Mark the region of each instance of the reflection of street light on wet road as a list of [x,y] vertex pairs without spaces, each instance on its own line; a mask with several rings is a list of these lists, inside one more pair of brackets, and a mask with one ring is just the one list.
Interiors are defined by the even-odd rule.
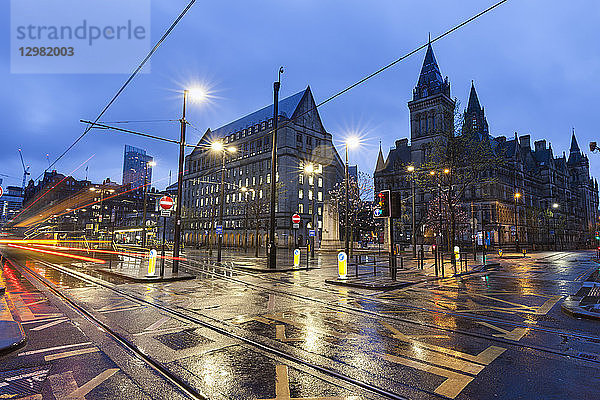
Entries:
[[519,228],[518,223],[519,225],[518,214],[517,203],[519,198],[521,197],[521,193],[517,192],[514,195],[515,202],[514,206],[515,220],[515,238],[516,250],[518,253],[519,249]]
[[411,176],[411,183],[412,205],[412,231],[411,236],[412,248],[412,252],[413,258],[416,258],[416,237],[415,214],[416,210],[415,197],[416,197],[415,190],[415,176],[414,178],[415,167],[412,165],[408,165],[407,170]]
[[149,161],[144,164],[144,174],[143,197],[143,209],[142,232],[142,248],[146,247],[146,229],[147,207],[147,195],[148,189],[147,174],[148,168],[156,165],[155,161]]

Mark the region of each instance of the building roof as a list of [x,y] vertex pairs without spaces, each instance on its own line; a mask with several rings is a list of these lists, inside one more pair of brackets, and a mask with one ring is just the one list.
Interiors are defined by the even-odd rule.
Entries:
[[417,86],[429,86],[433,81],[441,85],[443,83],[443,79],[432,48],[431,43],[429,43],[424,61],[422,67],[419,78]]
[[[213,137],[222,137],[254,125],[263,121],[273,118],[273,104],[270,105],[227,124],[211,131]],[[291,118],[294,112],[300,103],[305,94],[310,91],[309,85],[306,89],[279,101],[278,112],[279,115],[287,118]]]
[[481,111],[481,107],[478,98],[474,85],[474,82],[472,81],[467,109],[467,112],[477,112]]

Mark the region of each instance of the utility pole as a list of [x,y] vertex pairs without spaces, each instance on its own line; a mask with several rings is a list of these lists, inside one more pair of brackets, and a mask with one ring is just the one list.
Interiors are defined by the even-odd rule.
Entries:
[[179,162],[178,169],[177,192],[177,196],[175,213],[174,240],[172,272],[177,273],[178,271],[181,229],[181,212],[183,205],[183,195],[182,191],[183,187],[184,162],[185,148],[186,120],[186,104],[188,91],[184,90],[183,102],[182,117],[180,120],[181,129],[179,145]]
[[278,74],[278,81],[274,82],[274,105],[272,145],[271,164],[270,201],[270,226],[269,235],[268,258],[268,267],[272,269],[276,269],[276,254],[275,231],[275,213],[276,193],[277,153],[277,138],[278,116],[278,103],[281,75],[283,72],[283,67],[280,67]]
[[349,249],[349,214],[350,210],[349,201],[349,173],[348,150],[348,145],[346,142],[345,149],[345,236],[345,248],[346,256],[348,257],[350,256]]

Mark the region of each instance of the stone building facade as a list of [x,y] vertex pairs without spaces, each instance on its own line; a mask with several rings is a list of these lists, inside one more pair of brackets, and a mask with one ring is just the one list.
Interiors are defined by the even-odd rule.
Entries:
[[[544,140],[535,141],[532,147],[530,135],[491,136],[484,109],[480,104],[475,88],[472,83],[467,107],[464,111],[461,134],[470,134],[479,140],[488,139],[495,153],[503,158],[504,162],[483,173],[490,181],[464,192],[462,208],[467,211],[469,223],[463,226],[461,239],[469,244],[477,232],[484,232],[494,246],[510,247],[519,244],[528,248],[575,247],[591,245],[598,221],[598,182],[589,175],[589,160],[579,147],[573,131],[569,153],[556,156],[551,145]],[[417,168],[427,160],[428,144],[453,123],[455,101],[451,98],[449,78],[443,78],[430,44],[427,51],[421,72],[411,100],[408,104],[410,115],[410,141],[406,138],[397,141],[385,158],[380,148],[374,175],[376,191],[387,189],[401,191],[403,200],[411,197],[411,178],[407,168],[410,164]],[[415,214],[417,243],[433,243],[435,234],[428,211],[436,189],[417,185]],[[398,230],[396,238],[406,239],[410,236],[411,204],[405,206],[406,218]]]
[[[225,146],[235,147],[237,151],[225,157],[225,193],[223,227],[223,243],[227,246],[242,246],[247,242],[248,246],[266,245],[269,217],[269,205],[273,117],[273,104],[214,130],[208,129],[191,154],[185,156],[185,167],[182,215],[184,242],[194,245],[205,245],[215,241],[214,229],[218,220],[221,173],[221,153],[216,154],[209,148],[212,142],[222,140]],[[312,217],[314,195],[319,230],[322,229],[323,204],[326,196],[336,183],[343,179],[344,173],[342,162],[332,143],[332,135],[325,130],[318,112],[311,90],[309,86],[305,90],[280,100],[277,141],[278,157],[275,178],[277,182],[276,209],[276,241],[279,246],[290,246],[295,234],[297,238],[306,238]],[[295,213],[301,214],[302,222],[296,232],[292,229],[291,216]],[[304,165],[314,164],[316,171],[312,178],[304,173]]]

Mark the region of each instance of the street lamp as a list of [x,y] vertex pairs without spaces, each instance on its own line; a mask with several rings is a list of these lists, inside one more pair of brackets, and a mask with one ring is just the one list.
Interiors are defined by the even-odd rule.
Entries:
[[517,203],[519,198],[521,197],[521,193],[517,192],[514,195],[515,204],[514,205],[514,209],[515,227],[516,229],[515,234],[515,238],[516,250],[518,253],[519,249],[519,228],[518,223],[519,225],[518,214]]
[[143,202],[143,210],[142,233],[142,248],[145,248],[146,244],[146,229],[147,207],[147,194],[148,190],[147,185],[148,185],[147,178],[147,174],[148,168],[156,165],[155,161],[149,161],[144,164],[144,171]]
[[360,138],[356,136],[350,136],[345,141],[345,206],[346,210],[345,215],[345,251],[347,256],[349,256],[349,214],[350,210],[349,201],[349,171],[348,152],[349,148],[353,149],[357,148],[360,144]]
[[[554,249],[556,252],[557,248],[557,242],[556,237],[557,239],[556,224],[556,220],[553,212],[552,216],[554,235]],[[552,207],[554,210],[558,210],[559,206],[559,204],[558,203],[554,203],[553,202]]]
[[412,250],[413,258],[416,258],[416,237],[415,214],[416,210],[415,197],[415,180],[414,176],[415,168],[413,165],[408,165],[407,170],[411,176],[411,182],[412,204],[412,232],[411,236],[412,246]]
[[187,89],[183,91],[183,101],[182,116],[180,120],[180,131],[179,152],[178,169],[177,192],[177,203],[175,209],[174,242],[172,272],[177,274],[178,270],[181,234],[181,212],[183,204],[183,180],[184,168],[186,127],[187,123],[186,118],[186,108],[188,95],[193,102],[202,102],[206,100],[207,96],[206,90],[196,87],[188,90]]
[[309,181],[312,177],[313,184],[312,199],[313,203],[312,222],[312,227],[315,232],[315,236],[312,236],[311,253],[311,258],[314,259],[314,252],[316,240],[316,235],[318,231],[318,225],[316,209],[317,207],[316,201],[317,191],[317,186],[315,176],[319,171],[315,167],[311,162],[304,167],[304,171],[309,177]]
[[[221,153],[221,157],[222,163],[221,168],[220,194],[219,207],[219,218],[218,223],[221,227],[222,230],[223,228],[224,197],[225,197],[224,189],[225,169],[225,159],[227,153],[235,153],[237,150],[237,148],[230,146],[225,146],[222,140],[218,140],[211,143],[211,150],[216,153]],[[222,240],[223,234],[221,233],[218,237],[217,262],[221,262],[222,254]]]

